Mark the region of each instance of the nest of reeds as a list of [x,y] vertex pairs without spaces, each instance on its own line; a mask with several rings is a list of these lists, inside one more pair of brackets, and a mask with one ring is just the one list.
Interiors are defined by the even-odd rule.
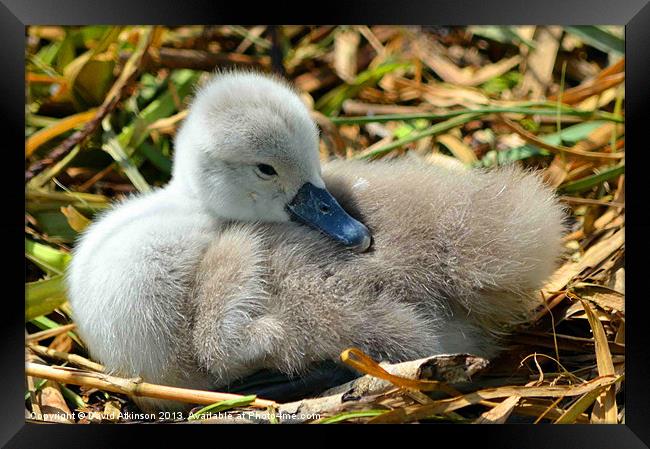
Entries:
[[[26,180],[26,420],[76,423],[99,422],[234,422],[488,422],[625,423],[624,383],[625,353],[624,249],[625,215],[624,43],[622,27],[470,27],[304,26],[78,27],[34,26],[27,29]],[[107,375],[102,365],[90,359],[82,340],[76,334],[62,280],[76,236],[111,202],[133,192],[146,192],[169,181],[174,133],[184,116],[193,88],[215,68],[233,66],[279,71],[297,85],[320,127],[322,159],[418,157],[430,163],[467,168],[516,163],[540,170],[572,213],[571,231],[564,237],[565,251],[562,264],[540,293],[538,316],[513,334],[500,357],[490,361],[468,354],[445,355],[394,365],[379,364],[351,347],[341,359],[365,375],[319,396],[281,405],[261,398],[171,388]],[[191,415],[178,413],[146,414],[133,405],[132,395],[175,399],[195,405]]]

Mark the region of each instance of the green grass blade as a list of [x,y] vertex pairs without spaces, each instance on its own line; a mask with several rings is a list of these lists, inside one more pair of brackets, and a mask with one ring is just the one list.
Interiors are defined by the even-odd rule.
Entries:
[[624,40],[596,26],[567,26],[566,31],[578,37],[586,43],[606,53],[613,52],[623,55],[625,52],[625,44]]
[[75,409],[85,409],[86,405],[82,398],[77,394],[73,391],[64,385],[60,385],[60,389],[63,396],[69,403],[73,404]]
[[43,187],[48,181],[57,175],[74,160],[81,150],[81,145],[76,145],[67,155],[58,162],[33,178],[27,184],[28,188],[34,189]]
[[143,193],[150,192],[151,188],[125,150],[120,144],[118,137],[110,137],[102,147],[118,164],[120,168],[138,190],[138,191]]
[[248,405],[256,399],[255,395],[242,396],[244,397],[234,399],[221,401],[207,406],[190,415],[188,418],[188,421],[199,419],[204,415],[217,413],[225,411],[236,407],[240,407]]
[[[391,121],[407,121],[420,119],[435,120],[443,120],[459,116],[470,113],[474,114],[485,115],[495,113],[513,113],[531,115],[543,115],[554,116],[558,115],[558,108],[546,108],[542,109],[538,108],[518,107],[487,107],[489,108],[465,109],[453,111],[444,114],[426,113],[373,115],[349,117],[331,117],[330,119],[334,124],[343,125],[373,123],[379,123]],[[576,116],[586,118],[593,118],[620,123],[624,123],[624,117],[601,111],[587,111],[570,108],[560,108],[560,116]]]
[[368,410],[347,412],[341,413],[337,415],[320,420],[315,423],[322,424],[331,424],[345,421],[350,419],[370,417],[375,417],[384,414],[390,410]]
[[367,154],[356,157],[360,159],[370,159],[387,153],[406,144],[419,140],[425,137],[443,133],[477,118],[481,115],[479,114],[467,114],[457,117],[455,117],[446,121],[435,124],[426,130],[418,133],[413,133],[381,147]]
[[517,31],[516,27],[504,26],[469,26],[468,29],[472,34],[496,41],[501,43],[517,45],[521,42],[531,49],[536,47],[535,42],[531,40],[523,38]]
[[599,184],[617,177],[625,172],[625,165],[621,164],[605,170],[600,173],[580,179],[576,181],[565,184],[559,188],[559,192],[564,193],[580,193],[586,191]]

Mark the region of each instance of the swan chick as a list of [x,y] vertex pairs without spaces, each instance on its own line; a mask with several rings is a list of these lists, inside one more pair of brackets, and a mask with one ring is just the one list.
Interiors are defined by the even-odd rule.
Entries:
[[[345,348],[355,345],[380,360],[397,362],[440,353],[467,352],[490,357],[499,349],[499,337],[527,318],[540,301],[534,292],[552,272],[561,249],[563,211],[551,190],[536,175],[511,166],[495,171],[470,170],[463,172],[408,161],[366,162],[340,161],[319,165],[318,133],[309,113],[291,87],[274,77],[248,72],[219,73],[196,93],[188,115],[176,137],[172,180],[163,188],[129,198],[96,218],[78,240],[67,276],[69,298],[78,329],[92,356],[117,375],[143,378],[148,382],[195,388],[223,388],[264,368],[298,376],[315,363],[336,359]],[[148,409],[182,407],[171,402],[139,399],[138,404]]]

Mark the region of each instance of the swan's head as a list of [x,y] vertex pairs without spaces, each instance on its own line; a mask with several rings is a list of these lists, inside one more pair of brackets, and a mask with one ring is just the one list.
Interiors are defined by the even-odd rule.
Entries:
[[306,108],[292,88],[278,79],[257,73],[230,72],[217,75],[198,92],[187,117],[177,136],[172,182],[200,199],[206,209],[215,217],[235,220],[275,222],[294,220],[316,228],[333,239],[347,246],[364,251],[370,246],[370,233],[365,226],[348,215],[326,189],[322,179],[318,151],[318,131]]

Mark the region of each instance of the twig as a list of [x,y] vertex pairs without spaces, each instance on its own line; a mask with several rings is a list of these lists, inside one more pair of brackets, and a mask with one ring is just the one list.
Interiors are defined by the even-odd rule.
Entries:
[[113,162],[99,172],[98,172],[81,185],[77,187],[76,192],[85,192],[96,183],[102,179],[115,169],[116,163],[117,162]]
[[26,342],[30,343],[33,342],[37,342],[44,339],[56,336],[74,329],[77,325],[73,323],[72,324],[64,325],[53,329],[49,329],[32,334],[26,335]]
[[[249,67],[262,69],[266,70],[270,68],[271,62],[269,57],[255,57],[247,55],[234,53],[214,53],[200,50],[160,47],[156,55],[148,60],[146,68],[150,69],[156,66],[172,69],[177,69],[184,68],[205,71],[212,71],[219,67]],[[126,59],[133,56],[131,53],[124,53],[120,55],[120,59]]]
[[[183,388],[152,384],[143,382],[139,379],[129,379],[68,368],[61,368],[46,366],[28,362],[25,369],[26,375],[46,379],[54,380],[62,383],[87,386],[115,393],[125,394],[130,396],[154,398],[196,404],[208,405],[225,400],[242,399],[241,395]],[[266,408],[279,405],[274,401],[257,399],[249,405],[258,408]]]
[[625,207],[624,203],[616,201],[607,201],[595,199],[567,196],[559,196],[559,200],[564,202],[576,204],[582,204],[597,205],[611,207],[619,207],[617,208]]
[[105,367],[98,363],[94,362],[76,354],[70,354],[45,347],[40,345],[31,344],[27,347],[40,356],[47,357],[61,361],[68,362],[86,369],[97,372],[105,372]]
[[414,106],[407,106],[388,104],[379,104],[367,103],[349,99],[344,101],[342,106],[345,113],[352,115],[393,115],[401,114],[438,113],[443,114],[447,112],[441,109],[436,110],[431,106],[424,105]]
[[[347,383],[333,388],[323,393],[321,397],[281,404],[278,409],[279,414],[296,414],[297,418],[291,418],[289,422],[302,422],[307,419],[300,416],[319,415],[336,413],[351,407],[355,407],[363,403],[369,404],[375,398],[395,389],[395,385],[389,381],[372,375],[365,375]],[[434,379],[445,384],[443,389],[449,394],[462,395],[447,383],[465,383],[486,368],[487,361],[479,357],[463,354],[452,355],[440,355],[422,359],[394,364],[382,364],[381,368],[393,376],[399,376],[401,382],[410,380],[416,385],[422,385],[421,379]]]
[[67,117],[50,126],[46,127],[28,137],[25,144],[25,157],[28,158],[43,144],[57,136],[64,133],[77,126],[93,118],[96,114],[96,109],[90,109],[90,110],[75,114]]
[[[599,77],[595,79],[587,81],[573,88],[566,90],[561,101],[565,104],[574,104],[579,102],[594,95],[597,95],[604,91],[621,83],[625,80],[625,72],[619,72],[603,77]],[[551,96],[548,100],[556,100],[556,96]]]

